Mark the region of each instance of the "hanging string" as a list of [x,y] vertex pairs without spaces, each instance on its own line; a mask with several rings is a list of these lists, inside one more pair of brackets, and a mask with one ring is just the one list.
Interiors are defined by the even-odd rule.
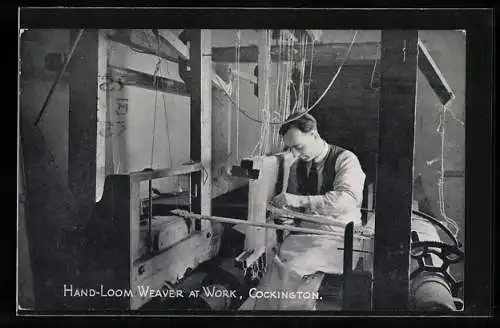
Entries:
[[[358,31],[355,31],[349,47],[345,56],[338,69],[328,86],[314,104],[309,107],[296,117],[292,119],[279,122],[269,122],[269,124],[274,125],[278,125],[285,124],[293,120],[295,120],[306,114],[316,107],[326,95],[338,77],[345,63],[349,57],[351,51],[355,41]],[[257,123],[264,123],[264,122],[251,116],[249,113],[239,106],[236,105],[238,110],[246,117],[251,120]],[[227,95],[234,104],[234,101],[226,91],[226,97]]]
[[453,229],[452,233],[456,239],[460,228],[457,223],[452,219],[447,216],[446,211],[444,190],[445,188],[445,152],[446,134],[445,130],[446,118],[446,112],[449,111],[447,105],[443,105],[442,108],[439,119],[439,124],[437,130],[441,137],[440,173],[440,177],[438,183],[438,194],[440,213],[442,217],[446,222],[451,231]]
[[455,114],[452,110],[448,108],[447,111],[448,112],[449,112],[454,120],[463,126],[465,126],[465,123],[461,120],[457,118]]
[[159,69],[160,64],[162,59],[158,59],[158,61],[155,66],[155,70],[153,76],[153,85],[155,89],[154,108],[153,124],[152,139],[152,147],[151,152],[150,167],[153,168],[154,155],[155,141],[155,137],[156,121],[157,111],[158,81],[157,76]]
[[[236,68],[239,73],[240,71],[240,57],[241,35],[241,30],[237,30],[236,37],[237,42],[236,40],[237,45],[236,46]],[[240,110],[236,111],[236,162],[240,161],[239,160],[239,118]],[[236,107],[240,109],[240,80],[238,77],[236,80],[237,91],[236,96]],[[232,97],[230,97],[230,100],[232,100]]]
[[306,106],[308,109],[309,105],[310,97],[310,92],[312,81],[312,71],[313,67],[314,51],[315,41],[313,38],[311,46],[311,56],[310,63],[309,78],[309,82],[307,96],[307,101]]
[[371,74],[370,83],[370,88],[374,90],[377,89],[373,87],[373,85],[374,77],[378,61],[378,58],[380,58],[380,53],[379,55],[380,47],[380,43],[377,48],[377,56],[374,63],[373,69]]
[[[264,101],[263,108],[260,108],[260,112],[262,116],[264,124],[260,125],[260,133],[259,140],[257,144],[255,149],[258,149],[258,154],[262,156],[267,152],[269,144],[269,137],[270,123],[269,125],[271,112],[269,106],[269,78],[265,79],[264,86],[260,90]],[[269,30],[265,33],[266,53],[270,53],[271,41],[271,31]],[[265,67],[262,67],[263,71],[261,72],[270,72],[271,68],[270,56],[265,63]],[[251,153],[254,154],[254,152]]]
[[304,106],[304,87],[305,73],[306,53],[307,40],[305,36],[303,36],[302,39],[302,44],[301,55],[302,61],[301,59],[300,74],[299,95],[299,100],[297,109],[298,108],[303,108]]
[[[275,109],[273,116],[275,118],[280,119],[279,115],[280,111],[280,84],[281,78],[280,69],[280,65],[282,53],[283,33],[280,29],[278,41],[278,59],[276,63],[276,72],[277,70],[276,79],[276,87],[274,107]],[[272,145],[274,146],[277,144],[278,136],[278,129],[273,125]]]

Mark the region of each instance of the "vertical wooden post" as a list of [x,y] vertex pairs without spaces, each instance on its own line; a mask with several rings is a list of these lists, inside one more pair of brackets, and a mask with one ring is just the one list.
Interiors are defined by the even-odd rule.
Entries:
[[[271,59],[270,54],[271,30],[261,30],[258,51],[258,104],[259,118],[263,120],[262,110],[269,111],[270,98],[268,94],[270,73],[268,69]],[[248,201],[249,205],[248,214],[248,220],[265,223],[266,219],[266,205],[268,201],[268,197],[267,192],[260,188],[262,183],[267,186],[272,184],[269,181],[261,179],[249,182],[249,194]],[[267,230],[260,227],[247,226],[246,231],[245,248],[251,250],[255,250],[265,245],[266,235]],[[261,175],[265,173],[263,172],[267,163],[273,160],[262,157],[258,153],[258,157],[253,159],[253,168],[259,170]],[[270,149],[261,149],[265,154]],[[263,136],[269,140],[270,134]]]
[[[261,30],[260,33],[260,37],[258,49],[258,106],[258,110],[260,119],[264,121],[264,116],[262,115],[262,111],[269,112],[270,108],[269,86],[270,72],[268,69],[270,66],[271,57],[270,50],[270,44],[272,39],[270,30]],[[271,135],[269,133],[264,136],[268,142]],[[262,149],[265,155],[270,149]]]
[[[106,174],[106,124],[105,124],[107,112],[107,99],[108,93],[106,89],[100,88],[98,82],[97,89],[97,112],[96,157],[96,194],[95,201],[99,201],[102,195],[103,191]],[[98,35],[98,81],[102,80],[106,81],[107,71],[107,53],[108,47],[105,30],[99,30]]]
[[[98,30],[85,30],[79,44],[72,58],[70,76],[68,154],[68,181],[70,189],[79,205],[78,221],[89,216],[91,206],[95,203],[96,185],[97,104],[98,50]],[[71,39],[73,43],[79,31],[71,31]]]
[[[211,30],[192,30],[190,40],[190,66],[192,79],[190,120],[191,124],[190,143],[190,152],[192,161],[200,161],[203,166],[202,172],[191,173],[191,204],[193,212],[207,215],[211,214],[211,107],[212,103],[211,96],[211,79],[212,75],[211,58]],[[197,222],[197,230],[206,226],[210,225],[209,221]]]
[[417,46],[418,30],[404,31],[387,30],[382,32],[381,79],[379,119],[379,158],[377,176],[375,239],[374,252],[374,310],[407,310],[409,297],[409,257],[411,225],[412,186],[413,176],[414,134],[415,104],[418,50]]

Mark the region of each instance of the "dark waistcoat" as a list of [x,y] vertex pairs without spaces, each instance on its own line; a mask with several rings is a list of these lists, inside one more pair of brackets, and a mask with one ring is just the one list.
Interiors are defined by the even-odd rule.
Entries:
[[[323,166],[322,174],[319,176],[318,191],[315,195],[320,195],[332,190],[334,180],[336,175],[335,168],[335,164],[338,157],[345,149],[334,145],[329,145],[329,150]],[[287,192],[290,193],[300,195],[304,195],[308,194],[306,190],[307,186],[307,170],[306,163],[300,159],[291,165],[288,179]]]

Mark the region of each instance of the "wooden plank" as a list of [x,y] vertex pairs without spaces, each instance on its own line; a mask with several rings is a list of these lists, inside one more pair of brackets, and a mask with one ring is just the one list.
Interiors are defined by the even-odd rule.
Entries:
[[[190,159],[194,161],[201,162],[201,74],[202,67],[201,39],[201,30],[190,30],[186,32],[190,41],[190,71],[193,83],[190,87],[191,92],[190,105]],[[190,206],[192,211],[196,213],[201,213],[201,204],[200,189],[202,178],[202,172],[196,172],[191,174],[190,181],[190,191],[191,195]],[[196,230],[201,230],[201,222],[197,221],[195,226]]]
[[167,283],[174,285],[184,277],[189,268],[194,269],[200,264],[214,257],[218,251],[217,245],[220,244],[220,234],[211,234],[211,230],[203,230],[188,237],[152,258],[145,261],[139,261],[134,264],[131,270],[131,286],[134,292],[130,302],[130,309],[137,310],[151,299],[151,297],[142,297],[138,291],[141,286],[159,290]]
[[465,171],[463,170],[445,170],[444,175],[445,178],[464,178],[465,176]]
[[183,82],[178,73],[178,64],[167,60],[154,54],[151,54],[134,51],[125,45],[112,41],[108,40],[109,57],[108,64],[113,66],[122,67],[143,72],[149,74],[154,74],[155,71],[159,76],[176,80],[180,82]]
[[127,46],[136,52],[159,56],[164,59],[173,62],[178,62],[178,57],[174,51],[167,45],[160,42],[160,50],[158,53],[158,47],[157,42],[154,42],[156,38],[151,30],[146,30],[114,30],[108,31],[107,36],[108,39]]
[[[183,96],[189,96],[189,94],[184,83],[171,79],[158,76],[155,77],[149,74],[135,70],[109,65],[109,69],[110,77],[105,85],[101,84],[101,88],[110,91],[123,88],[123,86],[131,86],[143,88]],[[156,80],[156,86],[155,83],[155,78]]]
[[[271,35],[271,30],[260,30],[260,36],[258,52],[258,115],[261,120],[265,119],[261,112],[270,112],[270,80],[271,76],[270,67],[271,53],[270,55]],[[263,136],[263,141],[270,145],[269,139],[271,135],[268,133]],[[261,153],[258,155],[265,155],[268,151],[268,147],[260,149]]]
[[186,164],[179,167],[156,170],[146,171],[131,172],[129,175],[133,181],[144,181],[150,179],[155,179],[164,177],[168,177],[188,174],[190,173],[197,172],[201,171],[203,167],[200,162],[190,164]]
[[172,48],[182,59],[187,60],[189,59],[189,49],[186,44],[185,44],[174,34],[171,31],[167,30],[159,30],[158,32],[161,41],[165,42],[171,46]]
[[453,91],[447,82],[444,76],[437,65],[434,61],[429,52],[427,48],[419,38],[418,43],[419,53],[418,62],[418,66],[420,70],[426,78],[443,105],[447,104],[449,102],[454,99],[454,95]]
[[[211,90],[210,85],[212,68],[210,52],[211,40],[210,30],[190,30],[190,64],[193,84],[191,94],[191,112],[190,116],[191,126],[190,148],[191,160],[201,162],[203,167],[202,172],[191,173],[191,203],[192,211],[196,213],[209,214],[211,210]],[[197,230],[200,230],[205,223],[198,221],[196,223]]]
[[[161,37],[160,41],[160,50],[158,53],[158,47],[155,41],[156,37],[151,30],[134,30],[118,31],[114,30],[113,32],[108,32],[107,36],[109,40],[128,46],[132,50],[141,53],[158,56],[168,61],[177,63],[180,57],[186,60],[189,60],[189,51],[187,46],[173,33],[167,30],[158,30]],[[219,82],[221,81],[214,72],[212,79],[214,85],[220,88],[228,88],[227,84]]]
[[[248,213],[247,220],[256,223],[266,223],[266,217],[267,205],[275,194],[275,187],[277,182],[279,167],[278,158],[275,156],[260,156],[252,158],[253,164],[253,169],[259,170],[259,178],[255,180],[250,180],[249,183],[248,208]],[[245,241],[245,249],[257,249],[265,245],[266,239],[266,229],[248,226]]]
[[[314,44],[313,63],[314,66],[329,66],[340,63],[344,60],[349,49],[350,43],[331,43],[327,44]],[[354,63],[358,64],[361,62],[369,62],[373,63],[375,60],[380,59],[379,42],[364,42],[362,43],[354,43],[346,63],[348,65]],[[283,51],[280,55],[280,46],[273,45],[271,48],[271,61],[299,61],[302,59],[301,52],[302,45],[296,45],[294,54],[290,57],[287,51]],[[215,62],[235,62],[236,54],[236,47],[214,47],[212,50],[212,60]],[[253,63],[258,62],[258,46],[246,46],[240,48],[240,62]],[[309,43],[305,49],[306,62],[311,62],[311,49],[312,45]]]
[[[96,198],[95,196],[96,203],[101,197],[103,192],[106,173],[106,124],[97,124],[96,161]],[[102,30],[99,30],[98,39],[98,77],[105,76],[107,75],[108,53],[108,41],[106,38],[106,32]],[[102,89],[97,86],[97,122],[106,122],[107,106],[107,97],[108,99],[107,91]]]
[[[173,210],[172,213],[181,217],[191,219],[211,221],[219,222],[227,224],[240,224],[249,228],[255,229],[255,227],[261,228],[260,231],[271,230],[282,230],[300,232],[311,234],[334,236],[335,237],[344,237],[344,228],[340,227],[337,227],[331,230],[325,230],[309,228],[303,228],[290,225],[285,225],[263,222],[257,222],[253,220],[245,220],[215,216],[200,215],[194,213],[190,213],[184,210]],[[364,234],[361,230],[357,236],[360,240],[365,239],[371,239],[371,234]],[[262,244],[256,244],[256,247],[248,248],[247,249],[257,249],[265,245],[265,239]]]
[[392,311],[404,310],[408,309],[409,293],[409,251],[411,223],[414,136],[417,62],[418,50],[417,43],[418,31],[383,30],[382,36],[381,77],[379,124],[379,157],[377,173],[376,210],[374,265],[374,309]]
[[[206,29],[201,31],[200,51],[201,53],[201,75],[200,79],[201,87],[200,103],[201,117],[201,128],[200,132],[201,144],[201,156],[200,160],[203,167],[201,186],[201,209],[200,213],[204,215],[211,215],[212,165],[212,92],[211,88],[212,82],[212,67],[211,49],[212,45],[212,35],[210,30]],[[210,222],[201,222],[202,229],[206,229],[210,227]]]
[[30,245],[32,244],[29,240],[26,219],[26,208],[27,190],[26,185],[24,160],[22,147],[19,147],[19,153],[18,190],[18,222],[17,227],[18,231],[17,242],[18,280],[17,289],[17,308],[20,309],[24,308],[25,309],[33,308],[35,298],[34,283],[31,257],[30,252]]
[[[95,202],[96,194],[96,156],[97,134],[97,101],[98,95],[96,86],[98,82],[98,30],[87,29],[83,34],[72,59],[69,93],[69,122],[68,145],[68,182],[71,191],[81,206],[82,219],[86,218]],[[77,36],[78,31],[71,30],[72,43]]]

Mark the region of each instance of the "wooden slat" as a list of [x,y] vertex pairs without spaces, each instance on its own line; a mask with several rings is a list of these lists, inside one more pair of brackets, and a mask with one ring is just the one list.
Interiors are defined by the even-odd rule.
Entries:
[[[210,230],[203,230],[186,238],[152,258],[145,261],[135,262],[131,270],[131,285],[134,290],[133,296],[130,300],[130,308],[135,311],[152,299],[149,297],[141,297],[137,289],[141,286],[160,290],[166,282],[173,285],[183,278],[187,268],[194,269],[200,264],[214,257],[218,250],[216,246],[220,240],[220,236],[213,236],[209,234]],[[187,298],[188,294],[183,296]],[[213,241],[216,237],[216,242]]]
[[465,177],[465,171],[463,170],[445,170],[444,175],[445,178],[461,178]]
[[[107,37],[110,40],[125,45],[138,52],[152,55],[156,55],[168,61],[177,63],[180,57],[186,60],[189,60],[189,48],[174,34],[167,30],[159,30],[160,40],[160,49],[159,53],[157,43],[153,42],[156,38],[151,30],[135,30],[127,31],[114,31],[114,33],[108,33]],[[212,79],[216,87],[228,88],[228,86],[219,82],[222,80],[217,78],[214,72]]]
[[[86,30],[82,36],[72,59],[69,94],[69,124],[68,147],[68,182],[72,193],[76,196],[81,207],[82,217],[86,217],[88,211],[95,201],[96,187],[96,156],[97,134],[97,105],[98,65],[98,30]],[[75,39],[78,31],[71,31],[71,38]]]
[[[349,49],[350,43],[332,43],[328,44],[314,44],[313,65],[322,66],[329,66],[340,63],[343,61]],[[346,64],[373,62],[380,58],[379,46],[379,42],[367,42],[363,43],[354,43],[350,54]],[[235,62],[236,54],[236,47],[214,47],[212,50],[212,60],[215,62]],[[280,46],[275,45],[271,47],[271,57],[272,61],[299,61],[302,59],[301,52],[302,45],[296,45],[294,54],[290,58],[287,51],[282,51],[280,56]],[[258,46],[246,46],[240,48],[240,62],[255,63],[258,61]],[[311,49],[312,45],[309,44],[305,49],[306,62],[311,62]]]
[[133,181],[142,181],[150,179],[155,179],[159,178],[175,176],[187,174],[195,172],[202,170],[202,164],[199,162],[196,163],[183,165],[179,167],[174,168],[170,168],[159,170],[133,172],[129,174]]
[[[190,213],[184,210],[173,210],[172,213],[181,217],[189,219],[212,221],[235,225],[239,224],[247,227],[247,234],[248,232],[248,228],[258,229],[264,232],[271,230],[281,230],[299,232],[310,234],[325,235],[336,237],[344,237],[344,229],[339,227],[333,230],[325,230],[309,228],[303,228],[290,225],[285,225],[263,222],[259,222],[251,220],[245,220],[230,218],[215,216],[209,216]],[[249,247],[245,246],[246,249],[253,250],[261,248],[265,244],[265,240],[262,240],[262,242],[255,245],[255,247]],[[371,235],[358,234],[356,237],[361,240],[370,239]],[[274,245],[267,245],[270,247]]]
[[185,44],[174,34],[171,31],[167,30],[159,30],[158,33],[161,38],[159,39],[168,44],[171,45],[172,48],[182,59],[187,60],[189,59],[189,49],[186,44]]
[[140,53],[144,53],[152,55],[157,55],[166,60],[173,62],[178,62],[178,57],[172,49],[165,44],[160,42],[160,50],[158,53],[158,47],[153,34],[151,30],[113,30],[108,32],[107,38],[115,42],[123,44]]
[[[270,69],[271,58],[270,49],[271,39],[269,30],[260,30],[260,36],[258,52],[258,114],[260,119],[264,118],[262,115],[262,111],[270,111],[270,82],[271,74]],[[262,136],[268,141],[270,137],[269,134]],[[268,149],[262,149],[264,153],[267,153]]]
[[[200,160],[203,167],[201,186],[201,209],[200,213],[204,215],[211,215],[212,168],[212,89],[211,91],[213,73],[212,66],[211,50],[212,44],[212,32],[207,29],[201,31],[200,51],[201,53],[201,75],[200,79],[201,87],[200,103],[201,117],[201,128],[200,132],[201,144],[201,156]],[[202,229],[208,229],[210,226],[210,222],[201,222]]]
[[184,96],[189,96],[185,84],[175,80],[158,76],[156,78],[156,86],[154,82],[155,76],[135,70],[109,65],[109,71],[111,76],[111,80],[107,82],[107,86],[103,86],[102,88],[107,89],[117,88],[119,89],[126,85],[138,87],[156,91],[157,90],[162,92]]
[[[98,131],[97,135],[96,152],[96,203],[101,197],[103,192],[106,173],[106,124],[98,124],[97,127]],[[98,41],[98,77],[105,76],[107,75],[108,51],[108,41],[104,30],[99,30]],[[107,91],[101,89],[97,84],[97,122],[106,122],[107,106]]]
[[446,104],[454,98],[454,94],[451,88],[448,84],[444,76],[437,65],[434,61],[429,52],[427,48],[419,38],[418,43],[419,53],[418,62],[418,66],[420,70],[424,75],[428,81],[430,85],[444,106]]
[[417,45],[418,31],[383,30],[382,36],[381,77],[379,124],[379,156],[377,173],[376,210],[374,264],[374,309],[390,311],[407,310],[409,297],[409,257],[411,222],[415,110],[416,79],[418,50]]
[[[192,211],[196,213],[209,214],[211,210],[211,91],[210,84],[212,72],[210,52],[211,40],[211,35],[209,30],[190,30],[190,59],[191,73],[193,77],[193,83],[191,93],[191,112],[190,116],[191,126],[190,148],[191,160],[202,162],[203,171],[191,174],[191,203]],[[197,231],[207,224],[198,221],[196,223]]]

